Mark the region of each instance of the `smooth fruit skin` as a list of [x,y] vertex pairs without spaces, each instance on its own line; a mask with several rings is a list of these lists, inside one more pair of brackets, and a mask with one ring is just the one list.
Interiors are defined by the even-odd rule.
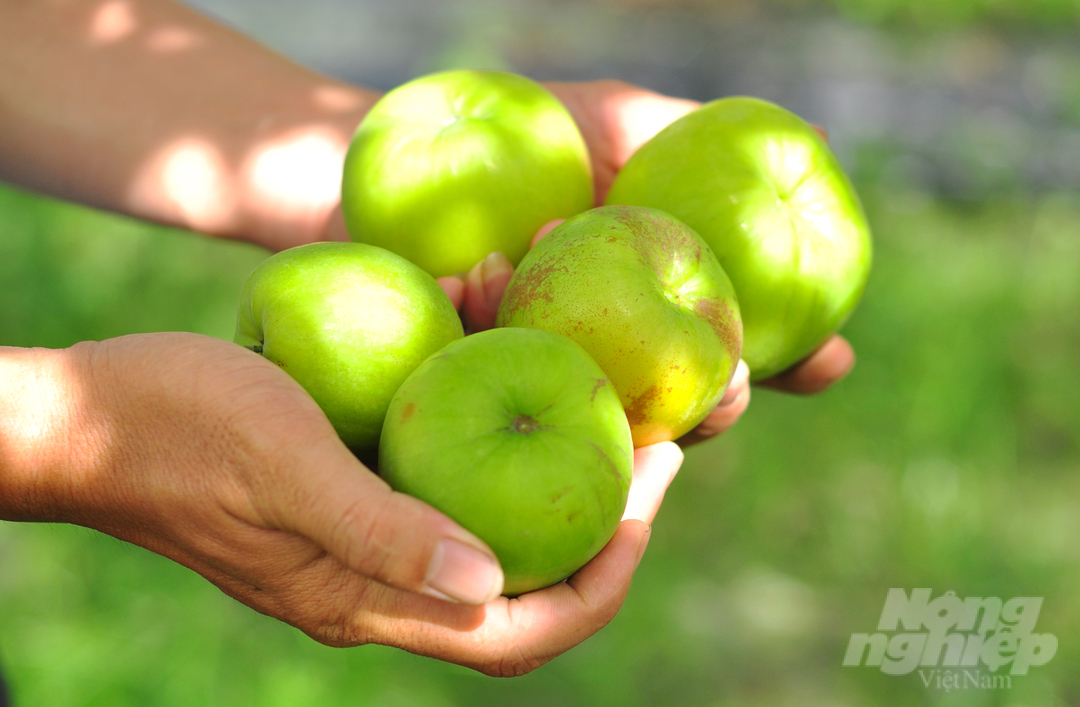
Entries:
[[741,346],[741,322],[734,288],[701,238],[685,225],[664,212],[637,207],[615,206],[593,209],[561,224],[528,253],[508,285],[497,315],[498,326],[539,328],[563,334],[580,343],[610,378],[625,408],[636,447],[678,438],[696,426],[717,404],[735,370]]
[[460,318],[444,292],[431,276],[401,257],[374,246],[352,243],[318,243],[285,250],[267,259],[254,270],[242,290],[234,341],[262,354],[295,378],[321,407],[346,445],[358,451],[376,446],[386,411],[394,392],[406,377],[431,354],[464,335]]
[[548,586],[567,577],[595,556],[614,534],[625,506],[633,468],[633,453],[628,426],[616,393],[596,363],[571,339],[542,331],[519,329],[494,329],[454,342],[423,363],[403,384],[390,405],[379,448],[379,474],[396,490],[412,495],[440,510],[486,542],[498,556],[506,578],[504,593],[512,596]]
[[745,337],[743,355],[755,381],[779,373],[805,357],[844,323],[862,295],[872,263],[870,230],[858,197],[839,163],[818,132],[799,117],[771,103],[754,98],[738,97],[716,100],[674,122],[638,150],[618,174],[605,203],[649,206],[667,211],[694,228],[710,246],[733,283],[740,301]]
[[553,219],[568,217],[592,207],[594,198],[591,165],[585,143],[569,113],[552,94],[532,80],[505,72],[460,70],[420,77],[386,94],[365,117],[355,135],[346,158],[342,186],[342,207],[351,238],[396,252],[438,277],[464,272],[494,251],[502,251],[515,265],[528,250],[531,239],[540,226]]

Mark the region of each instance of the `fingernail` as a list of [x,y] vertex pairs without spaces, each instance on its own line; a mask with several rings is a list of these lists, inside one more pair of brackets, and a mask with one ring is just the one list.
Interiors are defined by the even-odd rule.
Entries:
[[455,275],[439,277],[436,281],[444,291],[453,304],[458,308],[464,296],[466,285],[464,279]]
[[723,396],[718,404],[718,407],[726,407],[735,402],[738,398],[740,393],[748,383],[749,377],[749,369],[746,363],[740,359],[730,382]]
[[503,253],[496,251],[490,254],[482,261],[481,270],[481,279],[483,284],[485,301],[493,312],[498,306],[503,293],[503,288],[496,288],[488,286],[501,278],[508,281],[513,272],[513,266]]
[[504,575],[497,562],[491,557],[456,540],[442,539],[436,548],[429,567],[423,593],[443,599],[466,604],[480,605],[492,600],[501,594],[504,584]]

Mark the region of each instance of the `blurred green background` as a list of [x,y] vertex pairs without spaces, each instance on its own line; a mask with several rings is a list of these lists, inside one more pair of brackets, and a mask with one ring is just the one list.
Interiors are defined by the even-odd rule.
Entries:
[[[19,707],[162,705],[379,705],[388,707],[462,705],[964,705],[1080,705],[1080,473],[1080,56],[1078,4],[1068,0],[887,0],[577,3],[534,0],[482,3],[201,0],[198,5],[311,66],[382,89],[429,69],[466,64],[510,67],[542,79],[613,76],[701,100],[737,91],[772,98],[824,125],[865,201],[876,240],[875,267],[864,301],[844,331],[860,355],[852,376],[822,396],[800,399],[758,389],[744,419],[724,437],[691,450],[654,526],[653,539],[622,611],[607,629],[523,679],[498,680],[380,646],[331,650],[228,599],[195,574],[137,547],[72,526],[0,524],[0,658]],[[133,332],[183,329],[230,339],[239,285],[266,253],[256,248],[147,225],[0,187],[0,344],[56,347]],[[1058,655],[1003,690],[941,690],[870,668],[840,666],[851,633],[874,631],[889,587],[930,587],[964,596],[1044,597],[1036,630],[1058,636]]]

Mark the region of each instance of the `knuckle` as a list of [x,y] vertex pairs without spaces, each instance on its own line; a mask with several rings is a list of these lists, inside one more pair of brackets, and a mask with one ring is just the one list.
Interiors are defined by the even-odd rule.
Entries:
[[[356,609],[378,599],[370,594],[371,587],[351,580],[344,574],[340,581],[330,583],[328,591],[306,603],[305,619],[294,624],[310,637],[318,642],[331,647],[353,647],[368,644],[376,641],[370,622],[363,612]],[[350,597],[348,601],[341,600],[346,596]]]
[[[357,568],[366,567],[372,560],[373,547],[370,541],[372,531],[370,525],[372,521],[367,504],[358,498],[348,505],[338,518],[331,534],[332,549],[347,566]],[[358,537],[362,538],[360,542],[355,542]]]
[[520,644],[509,647],[491,658],[481,666],[481,672],[491,677],[519,677],[529,673],[546,663],[548,659],[539,657]]
[[421,552],[425,545],[420,536],[426,524],[406,496],[393,492],[387,494],[374,506],[358,502],[351,505],[341,521],[341,546],[345,548],[346,558],[350,566],[388,585],[411,589],[420,588],[425,578],[430,552]]

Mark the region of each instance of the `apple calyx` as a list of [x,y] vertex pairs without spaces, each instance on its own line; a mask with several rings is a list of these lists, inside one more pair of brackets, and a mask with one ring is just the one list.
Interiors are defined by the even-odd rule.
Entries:
[[525,435],[530,434],[545,427],[535,419],[528,415],[521,414],[514,418],[511,427],[514,432]]

